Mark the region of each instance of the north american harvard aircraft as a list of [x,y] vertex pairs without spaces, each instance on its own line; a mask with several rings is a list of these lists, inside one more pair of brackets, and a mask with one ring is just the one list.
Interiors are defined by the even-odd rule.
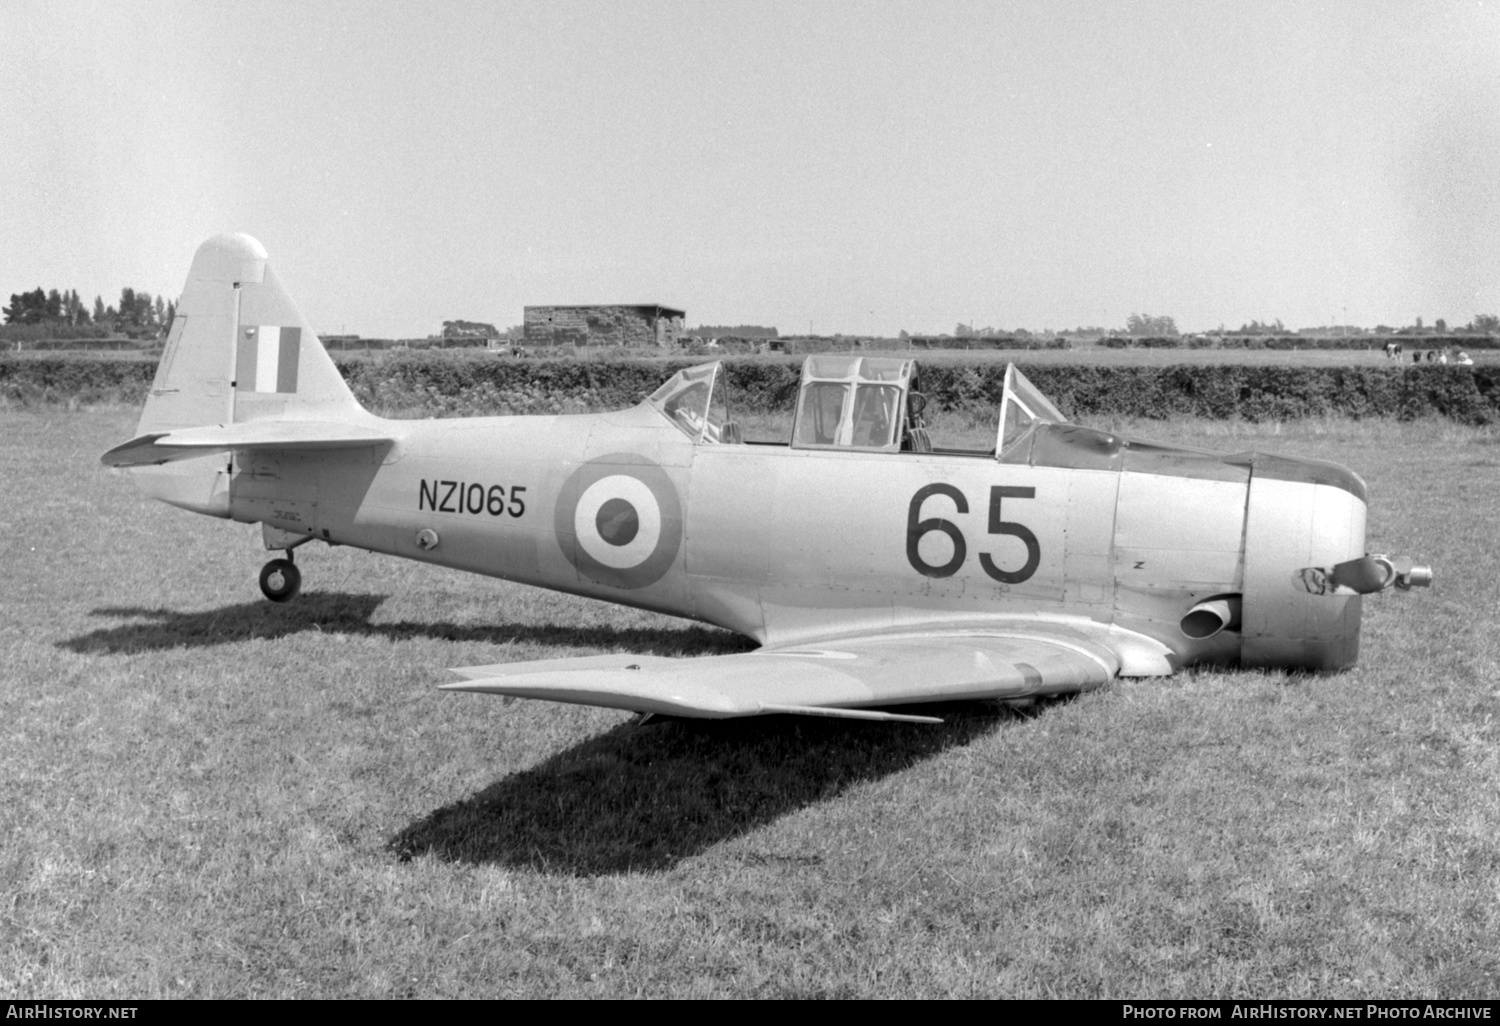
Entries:
[[626,653],[462,668],[449,688],[687,717],[720,718],[776,713],[937,722],[894,710],[915,703],[1036,696],[1094,689],[1117,677],[1161,676],[1195,663],[1336,670],[1356,662],[1363,595],[1430,582],[1430,570],[1365,553],[1366,485],[1337,463],[1257,453],[1228,454],[1145,442],[1073,424],[1016,369],[1008,368],[993,449],[937,448],[924,427],[916,364],[904,358],[838,354],[806,358],[789,442],[749,442],[733,416],[724,368],[716,362],[680,371],[635,408],[583,415],[387,421],[362,409],[276,277],[260,243],[241,234],[215,236],[198,249],[135,437],[102,456],[106,466],[126,468],[144,494],[190,511],[262,526],[266,548],[286,550],[260,572],[265,596],[285,602],[299,590],[293,550],[317,539],[703,621],[756,639],[751,653],[682,659]]

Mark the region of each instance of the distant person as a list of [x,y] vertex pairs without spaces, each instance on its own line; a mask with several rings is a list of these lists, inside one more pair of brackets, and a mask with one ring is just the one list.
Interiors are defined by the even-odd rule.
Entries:
[[1448,355],[1446,350],[1439,352],[1439,353],[1437,362],[1441,365],[1446,365],[1448,362]]
[[1426,361],[1430,363],[1436,362],[1437,350],[1428,350],[1426,353]]
[[1461,366],[1473,366],[1474,362],[1470,356],[1464,351],[1459,351],[1454,362]]
[[1413,364],[1420,364],[1422,360],[1422,352],[1419,350],[1414,350],[1413,355]]

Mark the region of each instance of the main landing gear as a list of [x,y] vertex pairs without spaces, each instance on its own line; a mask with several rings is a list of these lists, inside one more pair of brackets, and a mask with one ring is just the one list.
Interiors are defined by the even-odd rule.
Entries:
[[264,595],[273,602],[287,602],[299,592],[302,576],[291,558],[293,550],[287,549],[285,558],[274,559],[264,565],[259,576],[259,584]]

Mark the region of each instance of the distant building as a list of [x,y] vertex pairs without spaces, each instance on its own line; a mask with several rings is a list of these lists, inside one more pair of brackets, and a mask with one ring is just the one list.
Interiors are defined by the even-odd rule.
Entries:
[[533,306],[524,307],[524,341],[527,346],[616,346],[667,347],[677,345],[683,333],[685,311],[654,304],[641,305]]

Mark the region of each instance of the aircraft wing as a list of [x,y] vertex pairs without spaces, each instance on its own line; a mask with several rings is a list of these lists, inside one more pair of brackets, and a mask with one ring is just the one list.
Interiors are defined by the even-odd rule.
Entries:
[[114,467],[146,466],[206,455],[215,451],[263,449],[291,450],[298,449],[327,449],[369,446],[392,440],[388,435],[373,429],[351,424],[320,421],[253,421],[230,424],[190,428],[142,435],[109,450],[100,458],[104,465]]
[[1095,631],[1039,621],[999,627],[853,637],[731,655],[683,659],[625,654],[456,668],[466,680],[441,686],[446,690],[463,690],[617,708],[646,713],[713,719],[780,713],[935,722],[935,718],[880,711],[881,707],[940,701],[1012,698],[1087,690],[1106,683],[1121,671],[1121,659],[1102,624]]

